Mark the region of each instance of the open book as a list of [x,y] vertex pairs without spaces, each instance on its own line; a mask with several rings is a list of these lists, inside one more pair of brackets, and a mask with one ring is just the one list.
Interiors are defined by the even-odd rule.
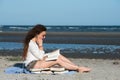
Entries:
[[53,60],[59,59],[58,58],[58,57],[60,54],[60,49],[58,49],[54,51],[46,54],[44,55],[49,57],[46,58],[46,61]]

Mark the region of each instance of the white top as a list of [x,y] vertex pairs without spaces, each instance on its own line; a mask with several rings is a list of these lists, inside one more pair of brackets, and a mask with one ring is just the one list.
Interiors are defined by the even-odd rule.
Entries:
[[38,45],[35,43],[37,42],[35,42],[31,40],[30,40],[27,54],[26,60],[24,62],[26,67],[31,61],[35,60],[39,60],[42,59],[45,53],[44,51],[39,49]]

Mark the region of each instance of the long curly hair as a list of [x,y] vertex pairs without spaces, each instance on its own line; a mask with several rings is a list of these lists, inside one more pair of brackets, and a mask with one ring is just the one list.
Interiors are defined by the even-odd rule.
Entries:
[[29,30],[24,40],[24,45],[23,52],[23,56],[22,57],[24,61],[26,58],[29,45],[30,40],[36,36],[37,35],[41,33],[42,32],[47,30],[45,26],[40,24],[35,25],[30,31]]

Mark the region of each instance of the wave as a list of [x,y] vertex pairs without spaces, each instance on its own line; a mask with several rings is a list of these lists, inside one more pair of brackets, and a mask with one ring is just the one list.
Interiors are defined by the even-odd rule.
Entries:
[[[45,27],[49,30],[47,31],[63,31],[70,32],[68,31],[73,32],[106,32],[104,31],[109,32],[120,32],[120,26],[47,26]],[[0,26],[0,30],[1,32],[8,31],[27,31],[31,29],[32,28],[33,28],[32,24],[31,26],[25,26],[27,25],[23,26],[24,25],[20,26],[12,25],[13,26],[9,25],[2,25],[4,26]]]
[[10,27],[10,29],[18,29],[23,30],[27,30],[27,28],[23,27]]

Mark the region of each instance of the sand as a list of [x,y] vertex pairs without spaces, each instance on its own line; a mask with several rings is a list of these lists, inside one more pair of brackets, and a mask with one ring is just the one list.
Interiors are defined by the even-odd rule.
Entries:
[[[68,43],[66,44],[70,43],[73,44],[71,43],[78,44],[104,44],[111,45],[109,44],[114,45],[120,45],[120,33],[118,32],[47,32],[46,38],[44,42],[47,43]],[[25,32],[0,32],[0,42],[23,42],[24,38],[25,38],[26,34]]]
[[86,66],[91,68],[92,70],[91,72],[85,73],[78,73],[70,75],[69,73],[69,75],[67,74],[58,75],[42,74],[8,74],[4,73],[4,70],[8,67],[14,65],[16,63],[20,63],[23,61],[11,61],[7,59],[11,58],[13,57],[8,56],[6,57],[0,56],[0,78],[3,80],[119,80],[120,76],[120,60],[116,60],[102,59],[79,59],[69,58],[71,61],[80,66]]

